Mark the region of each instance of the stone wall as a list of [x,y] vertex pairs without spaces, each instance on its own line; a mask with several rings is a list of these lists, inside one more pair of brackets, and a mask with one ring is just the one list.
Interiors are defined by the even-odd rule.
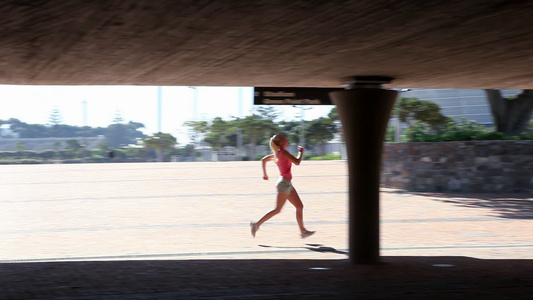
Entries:
[[533,193],[533,140],[526,141],[483,141],[461,142],[409,143],[391,143],[385,144],[383,156],[382,176],[381,181],[384,186],[419,191],[450,192],[456,191],[465,192],[521,192]]

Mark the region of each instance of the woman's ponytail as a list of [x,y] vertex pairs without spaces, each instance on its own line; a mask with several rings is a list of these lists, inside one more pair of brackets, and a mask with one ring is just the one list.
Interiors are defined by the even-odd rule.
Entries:
[[279,133],[278,135],[271,136],[269,144],[274,156],[274,161],[277,162],[278,160],[278,153],[280,149],[279,143],[280,137]]

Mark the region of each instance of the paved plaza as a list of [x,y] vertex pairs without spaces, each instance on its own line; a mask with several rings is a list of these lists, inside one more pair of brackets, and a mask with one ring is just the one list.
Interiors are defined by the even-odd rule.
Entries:
[[[258,219],[275,205],[275,183],[278,173],[273,163],[268,166],[270,181],[263,181],[260,162],[137,163],[133,164],[12,165],[0,166],[0,265],[2,278],[0,284],[1,299],[78,299],[76,295],[84,295],[85,299],[122,299],[231,298],[236,293],[247,299],[262,292],[252,293],[242,287],[272,283],[272,276],[252,279],[239,285],[231,280],[260,268],[280,268],[264,272],[281,272],[274,277],[305,278],[298,266],[317,272],[347,268],[347,214],[348,197],[346,161],[304,161],[302,165],[293,167],[294,183],[305,205],[304,219],[307,229],[316,230],[316,234],[306,239],[300,239],[292,205],[288,202],[282,212],[262,226],[254,240],[250,233],[249,222]],[[488,262],[483,267],[487,272],[497,267],[494,263],[504,261],[509,273],[533,265],[533,201],[528,195],[448,194],[416,193],[383,188],[381,192],[381,255],[395,268],[401,266],[419,274],[456,271],[448,281],[476,271],[465,266],[475,262]],[[174,283],[170,289],[127,287],[119,284],[121,276],[134,277],[134,282],[151,271],[169,275],[159,281],[161,285],[177,274],[171,272],[181,269],[205,270],[202,274],[220,278],[212,286],[233,286],[233,294],[200,294],[199,283],[180,287]],[[92,271],[99,268],[118,284],[111,290],[92,286],[92,278],[102,278]],[[301,290],[278,290],[274,289],[275,298],[302,296]],[[69,289],[69,270],[74,269],[85,271],[77,276],[76,288]],[[370,291],[378,286],[350,291],[357,284],[344,285],[346,294]],[[522,293],[523,282],[513,286],[506,283],[510,292]],[[233,272],[242,271],[226,279],[227,266],[240,266],[244,269],[230,267]],[[524,286],[531,291],[533,278],[529,276]],[[324,273],[314,273],[315,279],[324,283]],[[317,295],[307,284],[308,296]],[[180,273],[181,279],[195,277]],[[49,281],[42,284],[31,283],[40,280]],[[366,272],[376,272],[365,265]],[[462,261],[465,269],[458,273]],[[145,269],[144,275],[135,273]],[[55,274],[52,279],[46,272]],[[354,271],[346,269],[344,274]]]

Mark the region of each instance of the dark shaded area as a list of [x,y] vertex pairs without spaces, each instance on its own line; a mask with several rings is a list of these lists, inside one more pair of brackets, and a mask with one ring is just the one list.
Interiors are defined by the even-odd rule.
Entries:
[[183,260],[177,261],[163,260],[80,262],[14,263],[0,263],[0,299],[100,299],[309,299],[507,299],[525,299],[533,293],[533,260],[483,260],[464,257],[383,257],[384,264],[352,266],[347,260]]
[[404,195],[417,195],[432,198],[432,200],[447,203],[461,207],[474,208],[483,208],[491,211],[491,216],[513,219],[533,219],[533,198],[528,194],[495,194],[451,193],[429,193],[398,191],[381,191],[383,192]]
[[447,200],[437,199],[435,200],[463,207],[474,208],[485,208],[493,211],[494,216],[503,218],[518,219],[533,219],[533,199],[468,199],[462,198],[460,199],[453,199]]

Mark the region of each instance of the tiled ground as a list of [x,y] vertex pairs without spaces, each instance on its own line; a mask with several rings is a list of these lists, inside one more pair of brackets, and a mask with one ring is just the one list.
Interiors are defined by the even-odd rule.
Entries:
[[[307,161],[294,169],[294,183],[305,205],[305,221],[308,228],[317,231],[316,235],[304,240],[299,238],[292,205],[288,202],[281,213],[265,224],[254,239],[250,235],[248,223],[257,219],[274,205],[275,196],[274,185],[277,173],[273,165],[269,165],[270,181],[262,180],[259,162],[53,165],[21,166],[0,166],[1,197],[0,204],[0,237],[3,242],[0,246],[0,260],[56,259],[84,257],[111,257],[132,259],[136,257],[178,257],[184,259],[207,255],[235,259],[251,259],[259,257],[294,258],[296,252],[299,258],[340,258],[338,253],[318,253],[305,249],[306,244],[319,244],[342,251],[347,251],[347,169],[344,161]],[[381,203],[382,255],[461,255],[482,258],[533,258],[533,200],[523,197],[499,195],[456,195],[403,193],[393,189],[382,189]]]
[[[259,218],[275,204],[274,183],[278,173],[274,165],[269,165],[270,182],[262,180],[260,162],[175,163],[0,166],[0,268],[5,272],[0,286],[11,286],[14,290],[10,295],[14,298],[58,297],[63,294],[54,292],[59,279],[38,279],[32,268],[49,268],[46,262],[69,261],[85,262],[99,260],[112,262],[137,260],[152,264],[156,261],[183,263],[190,260],[220,261],[221,267],[230,264],[247,265],[256,260],[294,260],[335,264],[347,258],[347,169],[345,161],[307,161],[294,168],[294,183],[305,205],[304,219],[308,228],[318,232],[304,241],[299,236],[292,207],[288,202],[282,213],[263,225],[255,239],[250,236],[249,222]],[[513,265],[525,265],[515,261],[521,258],[529,267],[533,258],[533,200],[523,195],[463,195],[410,193],[384,188],[381,194],[381,254],[385,257],[442,257],[436,262],[457,256],[495,260],[514,260]],[[48,280],[49,290],[27,294],[21,292],[26,281]],[[86,288],[84,295],[108,295],[108,291]],[[68,268],[55,270],[57,278],[68,277]],[[90,286],[91,274],[85,274],[85,284]],[[122,293],[127,293],[121,285]]]

